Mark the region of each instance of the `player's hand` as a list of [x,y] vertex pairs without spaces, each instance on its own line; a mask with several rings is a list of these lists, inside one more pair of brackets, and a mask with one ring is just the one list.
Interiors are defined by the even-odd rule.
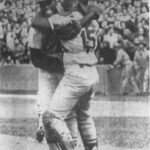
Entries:
[[54,27],[58,27],[61,26],[66,25],[72,22],[74,20],[72,18],[68,16],[69,17],[62,16],[57,14],[49,18],[50,26],[51,24],[52,30]]
[[115,68],[114,67],[113,65],[107,65],[107,70],[111,70]]
[[95,6],[89,6],[87,12],[87,14],[92,13],[94,13],[94,19],[98,19],[99,17],[102,13],[102,11],[99,7]]
[[100,58],[100,60],[99,60],[101,64],[104,62],[104,58]]

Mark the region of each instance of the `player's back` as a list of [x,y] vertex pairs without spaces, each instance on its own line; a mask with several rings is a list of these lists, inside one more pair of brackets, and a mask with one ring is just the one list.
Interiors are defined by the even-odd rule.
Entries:
[[[64,65],[80,64],[84,64],[93,65],[97,63],[97,59],[95,54],[95,50],[97,46],[97,42],[96,31],[94,31],[94,28],[91,23],[84,28],[82,28],[79,34],[73,39],[66,41],[61,41],[61,43],[65,51],[64,53],[64,57],[63,62],[64,60]],[[83,18],[83,15],[79,12],[75,11],[77,12],[74,12],[69,16],[76,20]]]

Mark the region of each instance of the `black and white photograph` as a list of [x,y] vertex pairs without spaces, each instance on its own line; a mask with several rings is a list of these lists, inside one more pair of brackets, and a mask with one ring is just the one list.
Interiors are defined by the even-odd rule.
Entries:
[[150,63],[149,32],[150,0],[0,0],[0,150],[150,150]]

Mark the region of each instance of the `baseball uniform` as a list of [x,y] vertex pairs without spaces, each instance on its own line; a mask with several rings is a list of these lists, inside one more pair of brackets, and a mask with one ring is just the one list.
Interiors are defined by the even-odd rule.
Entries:
[[[54,114],[55,118],[55,124],[59,124],[60,128],[57,126],[62,132],[68,131],[68,129],[64,127],[62,130],[61,125],[64,124],[64,120],[72,113],[72,110],[76,110],[77,114],[78,122],[83,141],[85,145],[88,144],[97,143],[97,139],[96,130],[93,120],[89,114],[89,110],[91,102],[95,94],[96,88],[99,81],[99,76],[95,64],[97,63],[97,59],[95,55],[95,49],[97,40],[94,36],[95,32],[93,31],[92,26],[92,22],[87,27],[82,29],[80,33],[74,38],[70,40],[65,41],[61,40],[61,43],[64,49],[63,61],[64,65],[65,71],[64,75],[57,88],[52,98],[48,109],[50,113]],[[73,19],[78,20],[84,16],[80,12],[74,11],[69,17]],[[61,16],[57,15],[58,16],[52,16],[49,20],[50,24],[55,24],[55,18],[57,18],[56,21],[60,20]]]

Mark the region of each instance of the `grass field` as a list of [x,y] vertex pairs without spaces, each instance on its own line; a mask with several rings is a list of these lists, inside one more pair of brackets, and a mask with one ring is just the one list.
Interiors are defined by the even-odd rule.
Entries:
[[[96,125],[98,133],[99,140],[99,144],[106,145],[110,145],[119,147],[134,148],[138,148],[149,147],[150,145],[150,129],[149,118],[123,117],[116,118],[112,117],[97,117],[99,118],[94,118]],[[37,128],[37,119],[0,119],[0,133],[3,134],[11,135],[16,136],[30,137],[34,138],[35,136],[35,132]]]
[[[110,116],[105,117],[107,116],[94,117],[94,119],[98,133],[99,143],[99,145],[109,145],[118,147],[129,148],[146,148],[150,149],[150,118],[148,115],[139,117],[138,118],[134,112],[134,116],[121,116],[121,115],[116,117]],[[13,118],[13,116],[20,116],[16,114],[18,111],[23,115],[27,116],[31,114],[34,107],[33,106],[35,105],[35,101],[20,99],[11,99],[5,98],[7,99],[0,99],[0,108],[2,111],[5,107],[4,112],[12,113],[12,117],[10,118],[0,118],[0,134],[12,135],[15,136],[28,137],[35,138],[35,134],[37,127],[37,120],[34,116],[34,118],[30,117],[29,118],[21,117],[17,118],[17,117]],[[108,101],[112,101],[112,105],[113,103],[116,105],[116,101],[120,102],[124,107],[124,102],[128,103],[133,102],[134,106],[137,102],[138,105],[141,100],[144,104],[144,106],[140,109],[144,109],[146,104],[147,105],[149,105],[149,101],[147,98],[143,97],[119,97],[115,96],[111,97],[106,97],[102,97],[101,96],[100,102],[106,102],[106,107]],[[96,95],[96,102],[98,97],[99,99],[100,97]],[[115,109],[114,105],[112,108]],[[31,112],[27,111],[30,110]],[[147,106],[146,109],[148,108]]]

